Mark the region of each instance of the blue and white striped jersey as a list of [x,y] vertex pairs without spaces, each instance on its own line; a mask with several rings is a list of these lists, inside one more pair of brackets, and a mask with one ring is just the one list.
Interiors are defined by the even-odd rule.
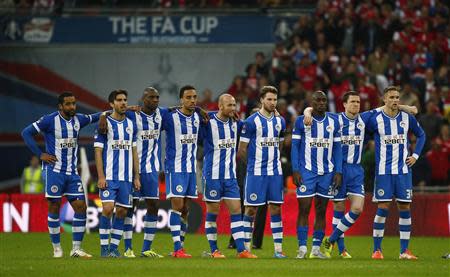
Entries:
[[197,112],[193,113],[190,117],[185,115],[178,110],[166,114],[163,118],[163,128],[166,132],[165,171],[174,172],[178,173],[183,172],[187,173],[196,172],[196,163],[197,141],[200,124],[200,118]]
[[46,149],[46,153],[55,156],[57,160],[55,164],[46,164],[47,167],[53,171],[59,173],[63,173],[67,175],[74,175],[78,174],[77,168],[78,158],[78,138],[80,129],[91,123],[98,121],[100,113],[98,113],[91,115],[77,114],[69,120],[64,119],[58,111],[44,116],[32,124],[36,131],[44,135]]
[[372,115],[367,126],[369,131],[374,132],[376,165],[376,174],[380,175],[393,174],[405,174],[409,173],[409,169],[406,163],[406,159],[409,154],[409,149],[408,132],[412,131],[417,138],[416,147],[412,156],[417,159],[421,152],[425,143],[425,134],[423,130],[420,126],[415,117],[405,112],[401,111],[394,117],[387,116],[381,109]]
[[132,182],[133,178],[133,164],[132,147],[136,147],[137,135],[137,129],[133,120],[126,118],[121,121],[117,121],[110,116],[107,118],[108,130],[107,134],[96,134],[95,139],[94,147],[103,148],[103,167],[106,179],[106,180],[117,181],[123,181]]
[[337,116],[329,113],[327,113],[322,119],[313,118],[312,126],[305,126],[303,122],[304,116],[299,116],[296,120],[294,130],[293,129],[291,156],[293,170],[298,172],[303,168],[321,176],[326,173],[337,172],[342,173],[342,156],[340,128],[339,122]]
[[284,132],[286,128],[286,124],[284,118],[277,116],[265,117],[260,112],[256,112],[245,120],[241,135],[240,141],[249,143],[248,145],[247,158],[247,172],[256,176],[264,176],[283,175],[281,165],[279,145],[284,139]]
[[159,172],[161,168],[161,132],[163,116],[168,112],[167,109],[158,107],[153,114],[149,115],[142,111],[138,112],[127,111],[126,116],[136,122],[137,132],[137,150],[140,164],[139,171],[141,173]]
[[203,139],[204,151],[203,174],[204,178],[217,179],[236,179],[236,159],[237,141],[238,135],[243,123],[240,121],[237,122],[230,119],[225,122],[221,120],[217,117],[217,112],[209,112],[210,119],[207,124],[202,124],[201,129],[201,138]]

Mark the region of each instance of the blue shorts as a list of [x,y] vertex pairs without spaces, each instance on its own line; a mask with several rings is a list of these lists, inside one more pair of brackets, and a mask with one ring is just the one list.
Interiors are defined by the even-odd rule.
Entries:
[[84,189],[79,175],[67,175],[64,173],[56,173],[51,169],[53,168],[45,167],[44,171],[45,193],[46,198],[52,199],[56,199],[60,198],[65,195],[69,201],[78,200],[85,200]]
[[340,188],[334,196],[333,201],[342,201],[346,199],[348,195],[354,195],[364,197],[365,192],[364,189],[364,170],[360,164],[351,164],[343,163],[343,177],[342,184]]
[[236,179],[217,179],[203,178],[204,185],[203,198],[204,201],[213,202],[219,202],[223,199],[231,199],[240,200],[240,193],[238,184]]
[[387,175],[376,175],[375,180],[374,192],[373,197],[373,201],[376,202],[391,201],[394,196],[397,201],[404,202],[412,202],[413,191],[412,188],[412,173],[407,174]]
[[190,173],[184,173],[166,172],[165,176],[166,180],[166,198],[168,199],[174,197],[178,197],[197,198],[196,175],[194,172]]
[[326,173],[323,175],[318,175],[306,169],[300,171],[301,176],[302,180],[302,184],[298,187],[296,191],[297,195],[297,198],[302,198],[313,197],[317,195],[326,198],[333,198],[334,194],[332,187],[334,173]]
[[102,202],[115,202],[116,205],[128,208],[132,208],[132,183],[125,181],[115,181],[107,180],[107,189],[99,189],[99,195]]
[[148,199],[159,199],[159,184],[158,180],[159,172],[154,172],[150,173],[144,173],[140,174],[141,189],[138,191],[133,190],[133,199],[141,199],[139,198]]
[[283,183],[283,175],[265,176],[256,176],[248,174],[247,173],[245,185],[244,200],[244,205],[249,206],[258,206],[263,205],[267,203],[282,204],[284,201],[284,196],[283,192],[284,188]]

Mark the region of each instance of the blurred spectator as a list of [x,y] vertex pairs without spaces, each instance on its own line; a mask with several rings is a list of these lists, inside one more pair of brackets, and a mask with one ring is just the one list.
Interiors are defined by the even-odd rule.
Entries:
[[432,139],[439,135],[442,122],[442,119],[440,115],[438,107],[436,106],[434,102],[430,100],[426,103],[425,110],[424,114],[419,115],[418,121],[424,130],[426,135],[426,141],[425,146],[423,152],[426,153],[430,148]]
[[281,58],[281,65],[274,73],[275,84],[278,86],[282,80],[286,80],[290,85],[296,78],[296,76],[295,67],[292,60],[289,56],[285,56]]
[[386,71],[388,67],[389,61],[389,57],[384,53],[383,49],[379,46],[375,49],[374,53],[370,54],[368,58],[368,68],[371,74],[376,75],[384,74]]
[[31,194],[44,193],[44,187],[43,180],[42,171],[39,158],[36,156],[32,156],[30,160],[30,165],[24,169],[21,180],[21,186],[20,184],[21,193]]
[[401,103],[405,105],[415,106],[419,108],[417,109],[420,109],[420,102],[418,97],[414,91],[413,90],[411,84],[407,83],[406,83],[401,91],[400,100]]
[[241,76],[236,76],[233,81],[233,82],[229,88],[228,88],[227,92],[232,95],[236,97],[236,95],[238,95],[242,93],[244,93],[244,78]]
[[248,75],[251,66],[252,67],[254,64],[256,67],[256,73],[260,78],[260,76],[264,76],[268,77],[269,75],[269,69],[270,67],[268,63],[266,62],[264,53],[262,52],[257,52],[255,55],[255,62],[246,66],[246,71]]
[[205,89],[203,92],[203,96],[201,100],[199,102],[199,106],[208,111],[214,111],[218,110],[218,108],[217,101],[214,100],[212,91],[209,89]]
[[426,153],[426,156],[431,167],[431,184],[438,186],[449,186],[448,179],[448,173],[450,169],[450,164],[449,160],[450,158],[450,154],[449,149],[443,146],[443,140],[439,137],[437,137],[431,141],[431,150]]
[[364,177],[365,191],[369,192],[373,191],[374,186],[375,172],[375,144],[373,140],[370,140],[367,144],[363,152],[361,159],[361,164],[364,169]]

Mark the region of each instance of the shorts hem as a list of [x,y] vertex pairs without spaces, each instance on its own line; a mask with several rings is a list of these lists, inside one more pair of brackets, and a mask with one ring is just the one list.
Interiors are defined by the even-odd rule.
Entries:
[[365,195],[357,193],[353,193],[349,192],[348,194],[347,192],[347,196],[351,195],[355,196],[359,196],[360,197],[365,198]]
[[244,202],[244,206],[262,206],[266,204],[266,202],[260,203],[252,203]]
[[296,198],[306,198],[313,197],[317,194],[303,195],[298,195],[297,193]]
[[325,198],[332,199],[333,197],[334,196],[325,195],[318,193],[316,193],[316,196],[319,196]]
[[284,203],[284,201],[269,201],[266,203],[271,204],[280,204],[280,205]]
[[119,206],[127,208],[132,208],[132,205],[128,205],[117,202],[116,203],[116,204],[114,205]]

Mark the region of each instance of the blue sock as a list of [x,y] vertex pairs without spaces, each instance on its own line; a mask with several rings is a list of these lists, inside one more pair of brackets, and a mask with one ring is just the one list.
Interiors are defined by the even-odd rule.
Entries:
[[60,247],[60,225],[59,214],[56,214],[48,213],[48,228],[51,241],[54,248],[56,247]]
[[315,230],[313,233],[313,247],[315,246],[319,246],[319,248],[325,235],[324,230]]
[[217,214],[210,213],[206,213],[205,226],[205,232],[210,246],[211,252],[212,253],[217,250],[218,250],[217,245],[217,221],[216,223],[217,218]]
[[389,210],[385,209],[378,208],[376,214],[375,219],[374,217],[373,231],[374,251],[380,250],[381,252],[381,246],[382,240],[384,236],[385,222],[388,215],[388,211]]
[[112,225],[111,233],[110,246],[110,250],[115,250],[117,249],[123,234],[124,223],[124,219],[123,218],[121,219],[116,216],[115,215],[114,221]]
[[[340,222],[338,224],[336,229],[335,229],[330,237],[330,242],[334,242],[339,241],[342,237],[342,245],[344,245],[343,240],[343,235],[355,222],[359,216],[359,214],[356,214],[351,211],[349,211],[345,216],[341,218]],[[345,246],[342,250],[340,248],[339,251],[341,253],[345,250]]]
[[251,216],[244,215],[243,218],[244,239],[245,247],[249,249],[252,237],[253,227],[254,217],[249,217]]
[[171,210],[170,211],[169,221],[171,233],[174,244],[174,251],[177,251],[182,248],[181,243],[180,233],[181,231],[181,213],[177,211]]
[[132,249],[132,245],[133,225],[133,215],[134,213],[132,208],[130,208],[127,210],[127,214],[124,220],[124,224],[123,231],[124,231],[123,235],[124,241],[124,245],[125,251],[128,249]]
[[180,234],[180,240],[183,247],[185,239],[185,238],[187,230],[187,223],[183,218],[182,216],[181,219],[181,223],[180,227],[181,225]]
[[151,249],[152,242],[154,238],[156,232],[157,226],[158,216],[156,215],[151,215],[147,214],[144,218],[144,240],[142,250],[142,252],[146,251]]
[[411,226],[411,215],[410,211],[400,211],[399,214],[399,222],[400,242],[400,253],[404,253],[408,248],[410,238]]
[[109,244],[109,239],[111,228],[111,219],[106,217],[103,215],[101,215],[100,218],[99,227],[100,245],[107,248]]
[[271,215],[271,221],[270,225],[271,227],[274,244],[274,248],[276,253],[278,253],[282,252],[283,231],[282,220],[281,215]]
[[73,249],[80,249],[82,240],[83,240],[84,235],[86,227],[86,214],[81,214],[75,213],[73,218],[72,229],[73,245]]
[[308,230],[308,226],[297,226],[297,234],[299,248],[301,246],[307,246]]
[[237,251],[239,253],[245,250],[244,239],[244,229],[243,225],[242,216],[241,214],[232,214],[230,217],[230,226],[231,232],[235,242]]
[[[334,212],[332,224],[333,229],[333,233],[335,231],[338,224],[344,216],[345,212],[341,211],[337,211],[335,210]],[[342,253],[345,249],[344,236],[342,235],[343,236],[339,236],[337,240],[334,240],[338,242],[337,243],[339,251],[339,253]],[[331,241],[331,236],[330,239]]]

